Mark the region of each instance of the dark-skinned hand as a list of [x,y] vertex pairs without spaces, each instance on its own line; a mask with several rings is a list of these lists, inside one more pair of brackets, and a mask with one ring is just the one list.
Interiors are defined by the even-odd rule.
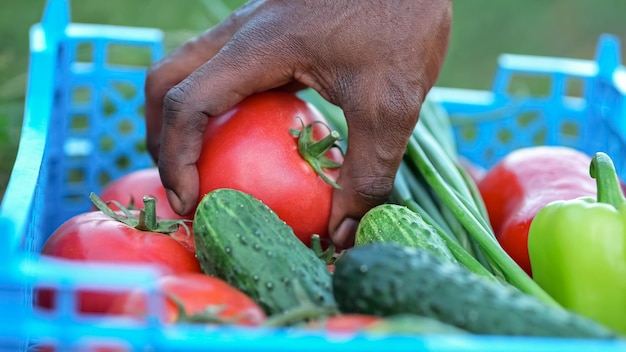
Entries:
[[199,180],[195,163],[200,155],[204,131],[209,119],[224,112],[251,94],[273,89],[295,89],[311,87],[330,102],[343,109],[348,128],[348,145],[338,181],[341,188],[334,191],[329,231],[334,242],[341,246],[351,243],[359,220],[369,209],[386,201],[392,189],[395,175],[426,95],[436,81],[446,54],[451,26],[452,0],[314,0],[308,1],[252,0],[235,11],[223,22],[184,44],[151,67],[146,78],[146,116],[148,149],[158,164],[162,181],[168,192],[168,199],[173,209],[182,216],[194,210],[198,200]]

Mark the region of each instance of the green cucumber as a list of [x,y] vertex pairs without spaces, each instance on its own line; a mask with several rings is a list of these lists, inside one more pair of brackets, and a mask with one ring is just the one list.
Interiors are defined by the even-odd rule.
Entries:
[[198,205],[194,218],[193,224],[196,253],[203,271],[207,274],[221,278],[245,293],[259,304],[268,315],[283,313],[306,304],[311,304],[318,307],[336,307],[332,292],[332,277],[324,262],[317,257],[314,252],[298,239],[291,228],[274,213],[269,207],[249,194],[234,189],[219,189],[206,194]]
[[427,250],[441,259],[448,262],[457,263],[457,261],[449,249],[446,243],[432,226],[424,221],[420,215],[404,206],[393,204],[382,204],[371,209],[363,216],[358,225],[355,237],[355,246],[378,242],[390,242],[409,247],[422,248]]
[[348,250],[336,261],[333,279],[333,290],[340,310],[345,313],[357,313],[384,316],[407,313],[429,317],[476,334],[538,336],[579,338],[618,338],[614,332],[591,320],[561,308],[549,305],[512,287],[485,280],[461,266],[442,261],[426,250],[400,246],[395,243],[380,243],[358,246]]

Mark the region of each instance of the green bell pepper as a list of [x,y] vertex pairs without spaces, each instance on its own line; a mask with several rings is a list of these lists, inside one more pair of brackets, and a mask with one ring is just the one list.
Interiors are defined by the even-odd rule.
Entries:
[[550,203],[540,209],[533,220],[529,229],[528,248],[534,280],[563,307],[590,318],[622,334],[626,334],[626,199],[623,195],[613,162],[607,154],[599,152],[594,155],[590,167],[591,177],[595,178],[597,187],[597,200],[588,197]]

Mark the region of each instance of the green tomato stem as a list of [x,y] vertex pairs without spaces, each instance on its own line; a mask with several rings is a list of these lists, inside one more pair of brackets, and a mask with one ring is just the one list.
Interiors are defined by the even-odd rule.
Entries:
[[156,204],[156,200],[152,197],[147,197],[147,196],[143,198],[144,205],[144,209],[140,210],[139,219],[139,223],[135,227],[139,229],[144,230],[156,229],[157,227]]
[[[317,121],[305,126],[303,123],[301,131],[293,129],[289,132],[297,138],[298,151],[302,158],[308,162],[313,169],[323,180],[334,188],[340,189],[341,188],[337,183],[332,180],[325,174],[324,169],[331,169],[338,168],[342,165],[334,161],[325,156],[328,151],[333,148],[341,149],[337,143],[340,137],[338,132],[329,128],[326,124]],[[313,127],[315,123],[319,123],[329,129],[330,133],[325,137],[318,141],[314,140],[313,135]]]
[[330,149],[335,146],[340,136],[338,132],[334,130],[332,130],[329,135],[318,141],[307,146],[308,151],[311,155],[315,157],[319,157],[323,155]]
[[168,235],[177,231],[180,225],[184,227],[189,237],[191,234],[185,220],[177,219],[168,219],[158,220],[156,212],[156,199],[148,196],[144,197],[144,208],[139,211],[138,217],[130,210],[116,201],[110,202],[117,206],[124,215],[122,215],[112,210],[109,205],[94,193],[90,193],[90,199],[96,208],[110,217],[126,225],[141,231],[149,231]]

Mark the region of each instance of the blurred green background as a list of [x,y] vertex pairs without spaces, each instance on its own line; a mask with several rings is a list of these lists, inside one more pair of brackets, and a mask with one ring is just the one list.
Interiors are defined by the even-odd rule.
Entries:
[[[626,42],[626,0],[503,0],[456,0],[454,4],[454,18],[451,41],[448,56],[438,82],[439,86],[467,88],[488,89],[495,71],[497,57],[501,52],[592,59],[597,39],[601,33],[614,33]],[[165,32],[166,51],[171,50],[185,40],[221,20],[233,9],[241,5],[245,0],[76,0],[71,3],[72,21],[77,22],[161,28]],[[46,0],[27,0],[23,1],[4,1],[0,13],[0,198],[4,192],[16,154],[20,131],[28,64],[28,29],[34,22],[39,22]]]

